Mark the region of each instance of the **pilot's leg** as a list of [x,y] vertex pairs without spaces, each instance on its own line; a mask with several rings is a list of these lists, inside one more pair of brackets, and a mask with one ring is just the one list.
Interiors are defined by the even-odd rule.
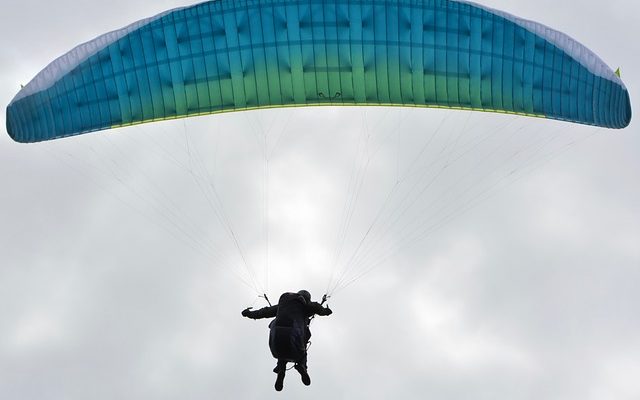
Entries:
[[279,359],[277,364],[275,368],[274,367],[274,372],[277,373],[277,378],[275,384],[275,390],[280,392],[283,388],[283,383],[286,372],[286,367],[287,361],[285,360]]
[[307,371],[307,352],[305,351],[303,356],[295,365],[295,369],[300,373],[302,382],[308,387],[311,383],[310,377]]

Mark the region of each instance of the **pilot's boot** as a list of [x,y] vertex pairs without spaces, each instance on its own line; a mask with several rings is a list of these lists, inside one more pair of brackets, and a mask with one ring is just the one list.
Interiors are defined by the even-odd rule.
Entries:
[[308,386],[311,384],[311,380],[306,367],[300,364],[295,364],[295,369],[300,373],[301,377],[301,379],[304,385]]
[[283,387],[283,383],[286,371],[285,369],[284,369],[277,372],[277,378],[274,386],[276,391],[282,391]]

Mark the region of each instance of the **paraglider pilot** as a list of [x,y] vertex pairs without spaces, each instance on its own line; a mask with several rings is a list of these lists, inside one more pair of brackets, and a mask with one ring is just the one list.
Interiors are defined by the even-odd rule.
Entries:
[[304,289],[296,293],[285,293],[280,296],[278,304],[253,311],[249,308],[242,311],[242,316],[254,319],[275,318],[269,325],[270,330],[269,345],[273,357],[278,360],[274,371],[277,375],[275,389],[281,392],[286,371],[287,362],[293,362],[296,370],[300,373],[302,381],[307,387],[311,383],[307,368],[307,344],[311,336],[309,325],[314,315],[327,316],[332,314],[332,310],[317,302],[311,301],[311,294]]

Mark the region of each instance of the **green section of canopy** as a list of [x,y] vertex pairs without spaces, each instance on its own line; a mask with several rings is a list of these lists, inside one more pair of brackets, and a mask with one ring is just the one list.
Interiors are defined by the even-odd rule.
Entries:
[[[631,111],[628,91],[614,74],[595,74],[588,64],[511,18],[473,4],[446,0],[403,0],[381,1],[347,0],[218,0],[171,11],[119,32],[109,44],[90,43],[96,50],[82,58],[49,84],[28,85],[7,108],[7,131],[18,142],[36,142],[119,126],[194,115],[272,107],[315,105],[385,105],[460,108],[531,115],[611,128],[623,128],[630,123]],[[51,65],[64,62],[64,56]]]

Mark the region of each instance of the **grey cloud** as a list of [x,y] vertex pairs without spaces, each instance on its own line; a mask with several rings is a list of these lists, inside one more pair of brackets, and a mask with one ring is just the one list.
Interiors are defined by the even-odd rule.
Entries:
[[[250,289],[232,278],[222,264],[230,263],[246,278],[232,242],[187,170],[172,162],[193,162],[182,149],[166,154],[161,147],[183,146],[185,125],[214,179],[252,265],[262,266],[264,251],[262,201],[264,164],[256,124],[273,127],[270,144],[276,151],[270,162],[270,295],[274,301],[279,291],[308,287],[316,297],[325,289],[363,116],[382,150],[371,165],[344,254],[353,250],[391,185],[421,143],[418,130],[435,126],[449,113],[434,110],[430,118],[406,110],[305,109],[230,115],[162,123],[147,127],[117,130],[106,138],[98,136],[34,146],[19,145],[0,135],[0,388],[0,397],[16,399],[136,399],[275,398],[271,358],[267,346],[267,322],[243,320],[238,314],[244,306],[265,304]],[[545,163],[412,246],[404,249],[331,299],[334,314],[314,321],[310,363],[313,386],[303,387],[293,370],[285,381],[285,396],[312,398],[566,399],[637,398],[640,393],[634,384],[639,368],[640,241],[639,136],[635,120],[625,132],[602,132]],[[5,6],[0,34],[3,49],[0,103],[7,104],[24,81],[77,42],[180,4],[176,2],[46,3],[34,0]],[[639,56],[628,39],[636,37],[638,4],[618,1],[604,7],[601,2],[495,1],[486,4],[538,20],[571,33],[613,64],[621,63],[632,100],[640,98]],[[190,220],[187,230],[205,239],[200,247],[174,227],[169,209]],[[501,124],[501,117],[470,117],[477,134]],[[407,122],[399,145],[383,135],[400,118]],[[559,125],[527,120],[526,130],[534,124],[547,134]],[[282,141],[276,140],[283,124],[272,120],[293,115]],[[174,205],[151,205],[166,194]],[[399,238],[390,234],[379,246],[392,245]],[[575,137],[592,133],[588,128],[575,128]],[[209,249],[219,252],[221,258],[202,256]],[[466,114],[458,112],[460,119],[451,128],[463,126]]]

